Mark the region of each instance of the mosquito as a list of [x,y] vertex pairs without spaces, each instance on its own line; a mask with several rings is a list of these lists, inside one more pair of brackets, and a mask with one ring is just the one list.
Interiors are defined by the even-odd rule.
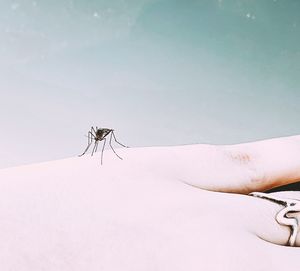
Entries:
[[86,148],[82,154],[78,156],[80,157],[83,156],[88,150],[94,141],[94,147],[92,151],[92,156],[97,150],[99,141],[104,141],[101,153],[101,166],[103,163],[103,153],[106,143],[107,136],[110,135],[109,142],[109,144],[111,148],[115,154],[119,159],[123,160],[116,152],[113,147],[111,143],[112,143],[112,138],[114,138],[114,141],[120,145],[127,148],[129,147],[121,143],[117,140],[113,129],[107,128],[98,128],[97,125],[95,129],[92,125],[90,132],[89,130],[88,135],[88,144]]

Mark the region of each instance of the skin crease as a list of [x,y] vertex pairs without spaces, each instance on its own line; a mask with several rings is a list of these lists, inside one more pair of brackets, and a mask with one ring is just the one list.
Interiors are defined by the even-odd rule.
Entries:
[[[295,182],[299,175],[299,163],[294,160],[299,150],[299,137],[290,137],[258,142],[227,146],[198,145],[170,147],[115,149],[124,160],[119,160],[112,151],[105,151],[104,155],[103,166],[100,166],[100,153],[93,156],[86,156],[45,163],[0,170],[0,270],[60,270],[64,271],[71,270],[176,270],[300,270],[299,249],[284,246],[290,234],[289,229],[276,223],[275,214],[283,208],[272,202],[244,195],[252,191],[259,191],[281,184]],[[280,192],[280,197],[300,198],[300,192]],[[300,236],[295,245],[300,246]],[[275,153],[281,157],[273,157]]]

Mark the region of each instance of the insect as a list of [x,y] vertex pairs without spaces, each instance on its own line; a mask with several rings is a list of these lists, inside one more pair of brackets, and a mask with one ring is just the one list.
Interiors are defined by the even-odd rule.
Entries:
[[86,148],[82,154],[79,157],[84,155],[88,150],[94,141],[94,147],[91,155],[93,156],[94,152],[98,151],[97,150],[99,141],[104,141],[101,153],[101,166],[103,163],[103,152],[105,147],[107,136],[110,135],[109,142],[109,144],[111,148],[118,158],[122,160],[122,157],[119,156],[114,149],[111,143],[112,143],[112,138],[114,138],[114,141],[120,145],[124,147],[128,148],[128,146],[126,146],[121,143],[117,140],[113,129],[107,128],[97,128],[91,127],[91,129],[88,133],[88,144]]

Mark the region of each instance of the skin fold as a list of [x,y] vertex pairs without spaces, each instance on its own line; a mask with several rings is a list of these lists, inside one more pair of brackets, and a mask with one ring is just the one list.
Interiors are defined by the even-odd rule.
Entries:
[[[229,146],[195,145],[168,147],[134,148],[117,150],[124,160],[117,159],[112,151],[104,151],[105,160],[102,166],[99,152],[94,157],[87,156],[0,170],[0,228],[0,270],[65,270],[120,270],[124,271],[149,270],[300,270],[299,248],[285,246],[290,234],[290,229],[277,223],[274,216],[283,208],[279,204],[246,195],[251,192],[258,191],[297,181],[300,167],[296,158],[299,147],[299,136]],[[279,197],[300,199],[300,192],[278,192]],[[296,241],[296,246],[300,246],[299,235]]]

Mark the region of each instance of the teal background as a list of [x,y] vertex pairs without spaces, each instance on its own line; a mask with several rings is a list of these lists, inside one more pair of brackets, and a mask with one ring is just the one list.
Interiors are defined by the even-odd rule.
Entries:
[[1,0],[0,5],[0,96],[1,150],[0,167],[5,167],[68,157],[81,153],[87,144],[84,136],[92,125],[114,128],[120,141],[133,147],[200,143],[227,144],[295,134],[299,133],[300,91],[300,0],[180,0],[130,0],[91,1],[75,0],[13,1]]

